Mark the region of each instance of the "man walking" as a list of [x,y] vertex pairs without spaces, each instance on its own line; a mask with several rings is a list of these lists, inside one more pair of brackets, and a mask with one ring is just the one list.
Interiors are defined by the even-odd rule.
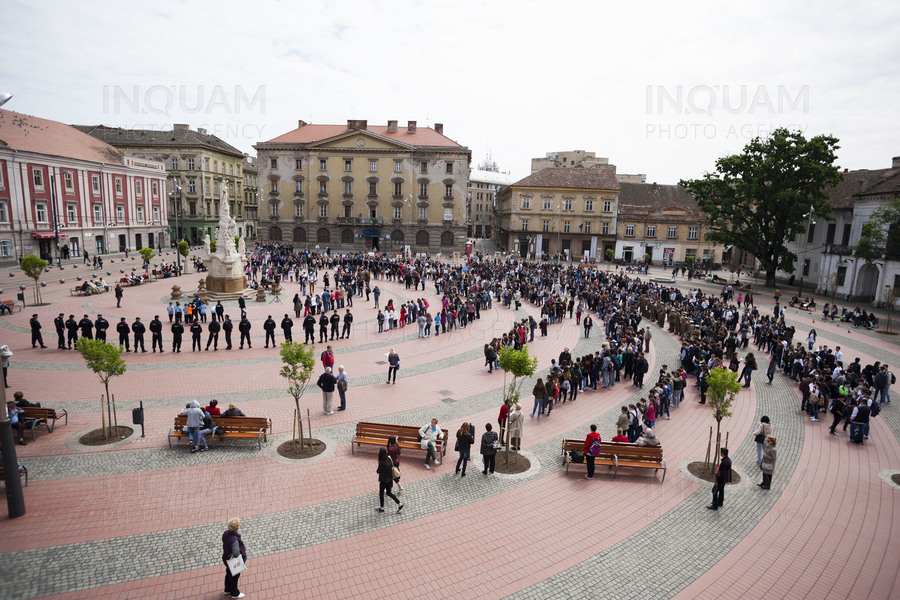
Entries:
[[706,507],[711,510],[716,510],[724,504],[724,486],[732,481],[732,476],[731,472],[732,462],[728,455],[729,453],[728,448],[721,447],[720,452],[722,457],[716,473],[715,484],[713,487],[713,503]]
[[115,296],[117,303],[117,308],[120,308],[121,301],[123,296],[123,289],[121,283],[117,283],[115,287]]
[[319,378],[316,385],[323,391],[323,410],[326,415],[330,415],[334,414],[332,407],[332,399],[334,390],[336,386],[336,379],[332,374],[332,370],[329,366]]
[[159,315],[155,315],[153,320],[149,323],[149,328],[151,332],[151,342],[152,350],[155,354],[158,345],[160,354],[163,352],[163,344],[161,332],[162,330],[162,323],[159,318]]
[[342,411],[346,409],[346,394],[349,384],[349,380],[343,365],[338,367],[338,374],[336,378],[336,386],[339,394],[340,402],[339,411]]

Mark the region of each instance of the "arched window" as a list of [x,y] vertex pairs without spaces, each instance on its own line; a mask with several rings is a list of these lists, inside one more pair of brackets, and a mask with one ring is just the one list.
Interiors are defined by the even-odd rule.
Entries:
[[322,227],[317,232],[317,242],[322,243],[330,243],[330,229]]
[[354,242],[354,234],[352,229],[346,228],[341,232],[341,243],[344,245],[352,245]]
[[416,235],[416,245],[422,247],[429,247],[429,236],[428,232],[424,230],[420,230]]
[[295,227],[293,231],[293,242],[306,242],[306,231],[301,227]]
[[269,234],[270,241],[282,241],[282,232],[280,227],[276,226],[272,226],[270,229]]
[[441,247],[452,247],[454,244],[454,236],[452,232],[448,231],[444,231],[441,235]]

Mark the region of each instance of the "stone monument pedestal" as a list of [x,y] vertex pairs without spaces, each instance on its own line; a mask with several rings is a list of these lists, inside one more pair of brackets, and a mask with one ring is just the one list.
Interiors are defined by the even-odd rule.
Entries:
[[208,292],[213,293],[227,293],[225,294],[239,293],[247,289],[247,280],[246,276],[230,276],[226,277],[206,277],[206,288]]

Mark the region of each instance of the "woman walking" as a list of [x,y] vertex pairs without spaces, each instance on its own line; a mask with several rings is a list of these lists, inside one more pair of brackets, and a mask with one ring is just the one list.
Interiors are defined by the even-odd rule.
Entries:
[[817,338],[817,334],[815,329],[811,329],[807,339],[808,345],[808,350],[811,352],[813,349]]
[[247,561],[245,546],[238,531],[240,524],[240,519],[234,518],[228,521],[226,531],[222,534],[223,550],[222,559],[226,566],[225,580],[224,585],[225,586],[224,593],[229,595],[233,598],[242,598],[246,595],[241,593],[238,588],[238,581],[241,574],[232,575],[227,563],[228,560],[240,555],[245,562]]
[[483,474],[487,476],[488,472],[493,474],[495,469],[495,462],[496,454],[499,444],[497,433],[492,431],[492,426],[489,422],[485,427],[486,431],[481,438],[481,445],[480,452],[483,458],[484,466]]
[[760,467],[763,473],[763,478],[762,483],[758,484],[762,489],[766,490],[770,489],[772,477],[776,460],[776,438],[772,436],[767,436],[765,442],[765,448],[763,452],[763,458]]
[[766,437],[770,436],[772,432],[772,427],[768,416],[762,416],[757,428],[754,432],[754,439],[756,443],[757,451],[757,459],[756,464],[759,465],[761,463],[765,444]]
[[398,492],[402,492],[402,485],[400,485],[400,481],[399,460],[401,451],[396,436],[393,435],[389,437],[387,444],[387,453],[391,460],[394,469],[393,474],[394,475],[393,480],[398,486]]
[[749,389],[750,385],[750,378],[752,374],[757,368],[757,364],[753,353],[748,353],[745,360],[745,364],[740,376],[746,382],[741,386]]
[[396,384],[396,374],[399,369],[399,355],[395,352],[394,348],[391,348],[388,355],[389,370],[388,371],[387,384],[391,384],[393,378],[393,384]]
[[455,474],[461,474],[461,478],[466,476],[466,467],[470,457],[471,446],[475,440],[474,424],[469,423],[463,423],[456,435],[457,439],[457,449],[459,453],[459,457],[456,466]]
[[399,499],[392,493],[393,479],[393,462],[388,456],[386,447],[379,450],[377,471],[379,482],[379,498],[380,506],[375,511],[384,513],[384,497],[386,493],[398,506],[398,513],[401,511],[404,505],[400,503]]

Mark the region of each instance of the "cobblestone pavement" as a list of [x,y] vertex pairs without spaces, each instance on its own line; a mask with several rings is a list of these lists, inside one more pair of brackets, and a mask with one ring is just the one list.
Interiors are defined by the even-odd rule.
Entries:
[[[143,401],[148,413],[148,435],[108,449],[84,449],[65,440],[99,421],[94,402],[65,393],[68,385],[98,385],[73,353],[30,350],[26,310],[0,319],[0,333],[15,352],[11,378],[29,397],[70,411],[72,422],[20,449],[20,460],[30,468],[31,484],[24,491],[29,512],[21,519],[0,521],[7,551],[0,553],[8,578],[0,578],[0,598],[14,598],[219,597],[221,585],[220,536],[227,518],[240,515],[251,567],[240,583],[249,597],[410,598],[470,595],[493,598],[681,597],[851,597],[851,588],[829,575],[848,556],[867,565],[878,557],[878,572],[861,571],[851,585],[867,598],[888,598],[900,578],[900,565],[888,548],[900,525],[895,491],[880,481],[878,471],[900,468],[900,419],[891,405],[873,425],[872,440],[860,448],[826,434],[824,423],[812,424],[799,414],[796,388],[779,375],[770,387],[761,373],[739,397],[732,417],[723,421],[741,483],[727,489],[724,509],[707,512],[710,485],[683,474],[681,465],[704,455],[711,416],[708,408],[697,405],[694,388],[670,419],[656,421],[669,467],[664,484],[660,475],[620,472],[615,479],[603,470],[589,483],[575,465],[566,476],[560,468],[560,439],[583,436],[592,422],[607,438],[621,406],[645,395],[625,381],[608,390],[584,393],[540,421],[526,418],[523,448],[533,467],[522,476],[483,476],[477,456],[464,480],[452,474],[455,452],[448,451],[444,465],[425,471],[418,451],[406,451],[402,458],[404,511],[399,515],[375,514],[374,452],[369,448],[351,455],[349,444],[357,419],[420,425],[435,415],[453,433],[463,420],[495,422],[503,379],[482,369],[482,343],[508,326],[514,314],[496,306],[465,332],[417,341],[415,328],[382,336],[372,334],[373,321],[356,323],[354,339],[335,346],[353,381],[345,418],[313,415],[314,436],[336,445],[319,460],[289,463],[271,458],[274,445],[290,436],[290,406],[277,375],[278,355],[259,348],[233,355],[130,356],[123,405]],[[166,445],[165,432],[185,398],[239,402],[251,414],[271,414],[277,431],[265,450],[234,442],[197,455]],[[529,346],[546,367],[565,345],[577,356],[597,349],[603,341],[599,331],[587,341],[569,320]],[[780,453],[771,491],[759,491],[752,430],[764,413],[772,417]],[[822,343],[843,345],[846,353],[896,362],[897,348],[888,341],[835,331],[819,329]],[[111,294],[86,300],[49,285],[45,327],[57,312],[97,311],[116,316]],[[171,281],[126,289],[127,314],[147,314]],[[654,325],[651,374],[663,363],[675,364],[678,342]],[[384,386],[381,359],[388,346],[396,347],[405,360],[398,386]],[[412,292],[395,283],[378,282],[387,296],[438,298],[430,291]],[[523,383],[523,410],[531,412],[530,382]],[[316,409],[319,389],[312,388],[302,402]],[[841,508],[849,504],[867,508],[847,517]],[[268,307],[248,305],[254,322]],[[793,562],[813,577],[798,577],[789,570]],[[354,315],[372,307],[357,299]],[[804,315],[792,316],[801,332]]]

